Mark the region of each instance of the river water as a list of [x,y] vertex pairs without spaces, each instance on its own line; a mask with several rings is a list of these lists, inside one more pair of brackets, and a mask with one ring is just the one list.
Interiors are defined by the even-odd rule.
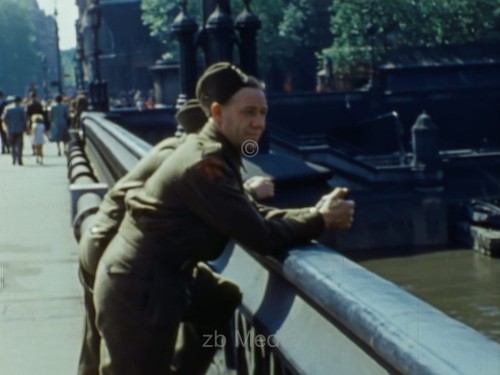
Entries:
[[384,278],[391,281],[452,317],[483,333],[483,334],[500,343],[500,259],[490,257],[468,249],[417,253],[407,256],[401,256],[363,260],[355,260],[361,265]]

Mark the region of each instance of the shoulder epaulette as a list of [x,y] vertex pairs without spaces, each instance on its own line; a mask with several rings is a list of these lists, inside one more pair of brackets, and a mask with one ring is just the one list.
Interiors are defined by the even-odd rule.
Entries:
[[167,148],[169,148],[173,146],[175,147],[181,144],[184,140],[184,139],[176,137],[171,137],[164,140],[163,146]]
[[205,156],[203,157],[217,153],[222,149],[222,144],[217,142],[206,142],[208,143],[204,143],[201,148],[202,152],[202,156]]

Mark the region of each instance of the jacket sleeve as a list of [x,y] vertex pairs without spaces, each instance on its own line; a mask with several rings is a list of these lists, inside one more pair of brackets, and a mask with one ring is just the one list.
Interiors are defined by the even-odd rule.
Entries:
[[155,147],[139,161],[135,167],[119,180],[115,184],[107,193],[107,198],[111,200],[114,204],[108,205],[107,209],[112,206],[115,213],[119,219],[123,218],[125,211],[125,205],[124,201],[126,193],[130,190],[142,187],[147,179],[155,172],[162,163],[175,149],[175,144],[173,141],[168,143],[163,142],[163,146],[159,147]]
[[252,203],[244,192],[233,169],[228,166],[220,156],[211,156],[204,159],[186,171],[180,184],[178,193],[181,198],[195,214],[221,232],[233,238],[240,243],[259,253],[270,254],[294,245],[308,241],[320,235],[324,229],[324,221],[320,214],[304,210],[301,215],[291,215],[287,217],[278,217],[278,215],[271,219],[267,219],[261,215],[256,206]]
[[310,207],[302,208],[292,208],[285,209],[264,205],[256,201],[254,197],[251,194],[247,193],[248,198],[256,208],[263,217],[267,219],[284,218],[295,219],[293,218],[299,219],[310,212]]

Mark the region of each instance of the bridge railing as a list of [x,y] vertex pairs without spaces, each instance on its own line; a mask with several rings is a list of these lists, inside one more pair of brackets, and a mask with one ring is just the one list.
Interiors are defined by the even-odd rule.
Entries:
[[[234,243],[230,243],[221,257],[210,264],[214,269],[237,283],[244,294],[243,301],[228,328],[223,332],[214,332],[213,337],[206,337],[205,345],[214,345],[220,348],[211,369],[212,373],[228,374],[396,374],[494,374],[500,370],[500,346],[469,327],[453,319],[390,282],[383,279],[351,261],[337,252],[313,242],[308,245],[292,249],[275,257],[262,257]],[[82,119],[84,151],[90,165],[99,179],[109,184],[132,167],[151,147],[98,114],[85,114]],[[75,221],[75,225],[81,225],[92,216],[92,210],[88,210],[85,220]],[[74,207],[85,206],[75,202]]]

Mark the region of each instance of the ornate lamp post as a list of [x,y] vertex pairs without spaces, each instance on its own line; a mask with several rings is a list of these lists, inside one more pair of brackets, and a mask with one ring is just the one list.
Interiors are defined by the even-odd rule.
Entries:
[[80,72],[78,60],[78,52],[76,52],[73,58],[74,76],[76,89],[79,91],[81,90],[81,87],[79,79],[80,75]]
[[180,56],[180,93],[176,103],[179,108],[187,99],[194,97],[194,94],[196,82],[196,49],[194,45],[194,36],[197,31],[198,27],[195,21],[186,14],[186,10],[187,0],[181,0],[179,3],[181,10],[175,19],[171,27],[172,33],[179,40]]
[[43,76],[44,82],[43,81],[44,95],[44,99],[47,100],[48,98],[48,65],[47,58],[45,54],[42,54],[41,57],[41,64],[43,72]]
[[83,75],[83,65],[82,67],[83,54],[82,49],[77,47],[74,60],[75,60],[75,78],[77,90],[84,90]]
[[57,71],[58,75],[57,80],[58,92],[61,96],[62,95],[63,91],[63,76],[61,66],[61,57],[59,45],[59,33],[57,21],[57,7],[54,11],[54,15],[53,16],[55,28],[56,46],[56,51]]
[[369,80],[365,88],[370,91],[374,91],[379,88],[379,83],[376,74],[376,66],[377,60],[375,48],[376,40],[376,36],[379,30],[379,26],[374,20],[377,15],[377,11],[375,8],[375,3],[371,2],[369,9],[366,11],[369,17],[369,21],[365,28],[365,34],[369,41],[370,47],[370,71]]
[[90,91],[90,106],[93,111],[100,111],[104,112],[109,110],[109,107],[107,93],[107,83],[101,79],[99,59],[100,53],[98,35],[101,23],[101,9],[99,5],[99,0],[93,0],[91,5],[87,12],[92,30],[94,43],[93,52],[93,81],[89,84]]
[[367,86],[369,90],[374,89],[378,87],[378,81],[375,73],[376,65],[375,42],[375,37],[378,31],[378,24],[371,22],[366,26],[366,35],[368,36],[370,43],[370,73],[369,80]]
[[81,25],[78,19],[75,24],[77,43],[75,54],[75,77],[76,85],[78,90],[84,90],[84,85],[83,64],[84,55],[83,44],[83,36],[81,30]]
[[244,9],[237,18],[235,23],[236,28],[239,32],[241,41],[240,50],[240,67],[245,73],[257,76],[258,74],[256,40],[257,30],[261,29],[261,20],[250,10],[250,0],[244,0]]
[[208,18],[205,25],[206,37],[205,55],[206,64],[207,66],[220,61],[225,61],[232,62],[232,50],[235,42],[234,27],[234,23],[230,14],[225,12],[224,1],[218,0],[215,5],[215,9]]

